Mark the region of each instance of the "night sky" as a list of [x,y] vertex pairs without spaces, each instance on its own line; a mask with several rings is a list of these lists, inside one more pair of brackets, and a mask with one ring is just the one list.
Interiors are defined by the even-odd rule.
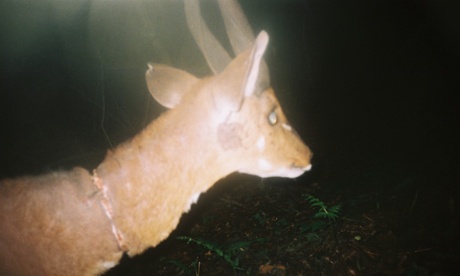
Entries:
[[[316,177],[330,177],[333,184],[343,178],[371,175],[380,179],[376,185],[388,185],[412,178],[419,186],[430,185],[455,191],[459,183],[459,102],[457,98],[460,91],[460,5],[444,1],[272,1],[263,0],[241,3],[255,32],[265,29],[270,34],[270,43],[266,55],[271,74],[271,82],[287,116],[297,131],[314,152],[313,171],[302,177],[308,186]],[[165,109],[150,98],[144,79],[147,61],[165,63],[188,71],[200,77],[211,74],[187,30],[181,1],[160,1],[148,3],[137,1],[3,1],[0,5],[0,68],[1,72],[0,91],[0,177],[11,177],[27,174],[36,174],[79,165],[91,169],[101,161],[107,149],[133,136]],[[224,37],[223,26],[215,6],[206,2],[203,12],[218,37]],[[362,181],[339,189],[372,189],[373,182]]]

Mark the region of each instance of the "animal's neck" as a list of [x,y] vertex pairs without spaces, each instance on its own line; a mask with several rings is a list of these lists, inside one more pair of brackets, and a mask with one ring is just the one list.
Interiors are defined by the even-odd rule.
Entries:
[[[130,141],[123,144],[108,154],[105,160],[97,169],[98,175],[108,190],[108,197],[113,209],[113,220],[114,224],[122,234],[130,255],[134,255],[142,252],[148,247],[156,245],[167,237],[177,225],[182,214],[189,210],[191,204],[196,201],[200,193],[204,192],[218,180],[232,171],[226,166],[221,155],[216,147],[215,136],[211,129],[203,129],[206,125],[197,125],[193,118],[176,120],[175,116],[181,116],[172,110],[156,120],[137,136]],[[180,125],[171,125],[171,122],[180,122]]]

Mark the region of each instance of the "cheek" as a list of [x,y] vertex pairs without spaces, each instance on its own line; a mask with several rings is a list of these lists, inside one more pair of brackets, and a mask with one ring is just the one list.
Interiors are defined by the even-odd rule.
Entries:
[[266,140],[265,136],[261,135],[258,139],[256,145],[259,152],[264,152],[266,145]]
[[222,149],[227,150],[235,150],[242,147],[242,125],[238,123],[221,123],[223,124],[219,124],[217,134],[218,143]]
[[[286,146],[282,139],[283,137],[282,133],[280,133],[272,127],[270,127],[270,131],[265,131],[266,135],[260,135],[260,136],[255,145],[255,148],[257,148],[259,159],[265,160],[265,163],[273,167],[275,166],[279,158],[281,158],[284,154],[282,148]],[[268,166],[263,166],[266,167]]]
[[257,162],[259,164],[257,164],[259,168],[259,169],[264,170],[270,170],[272,167],[271,163],[264,158],[259,158]]

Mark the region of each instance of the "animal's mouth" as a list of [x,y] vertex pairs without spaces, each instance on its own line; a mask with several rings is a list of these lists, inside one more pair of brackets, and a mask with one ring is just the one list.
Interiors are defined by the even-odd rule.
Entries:
[[300,167],[293,164],[289,169],[290,170],[286,171],[285,177],[294,178],[298,177],[304,173],[311,170],[312,166],[312,164],[310,164],[304,167]]

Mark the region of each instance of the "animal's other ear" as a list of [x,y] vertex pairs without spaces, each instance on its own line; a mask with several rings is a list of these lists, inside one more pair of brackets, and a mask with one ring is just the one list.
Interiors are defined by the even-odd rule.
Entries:
[[268,34],[263,30],[257,37],[253,46],[240,54],[229,64],[221,74],[219,74],[212,85],[212,90],[214,103],[217,109],[224,112],[224,114],[228,114],[231,112],[237,112],[240,108],[245,97],[251,96],[255,93],[260,93],[262,89],[268,89],[265,84],[258,83],[262,57],[266,49],[269,39]]
[[198,80],[196,77],[182,70],[170,67],[170,66],[159,64],[148,63],[149,68],[146,72],[146,80],[149,92],[158,103],[168,108],[173,108],[180,103],[184,94],[188,92],[191,88]]

